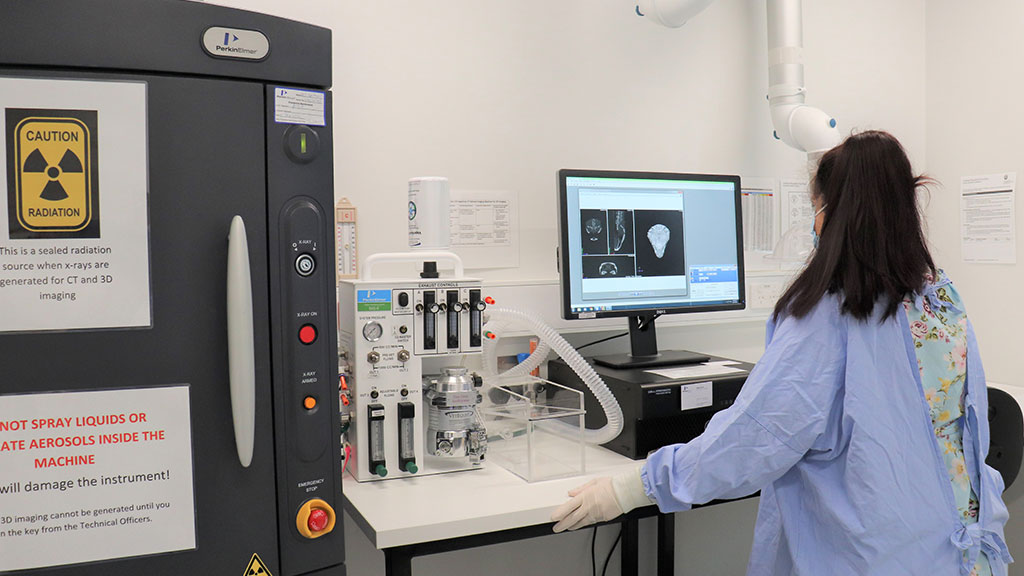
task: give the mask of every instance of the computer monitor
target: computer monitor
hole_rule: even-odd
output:
[[[706,361],[707,357],[685,351],[658,351],[654,319],[664,314],[734,310],[745,307],[740,177],[733,175],[719,175],[583,170],[559,170],[559,262],[563,318],[574,319],[629,316],[631,353],[593,358],[597,364],[618,368],[658,366]]]

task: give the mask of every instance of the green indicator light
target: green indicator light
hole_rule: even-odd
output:
[[[302,154],[306,154],[307,150],[307,142],[306,135],[307,134],[304,133],[300,134],[300,149]]]

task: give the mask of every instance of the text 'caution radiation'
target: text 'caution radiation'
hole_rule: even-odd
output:
[[[97,112],[88,110],[54,110],[6,108],[6,135],[8,170],[8,218],[11,239],[56,238],[100,238],[97,142]]]

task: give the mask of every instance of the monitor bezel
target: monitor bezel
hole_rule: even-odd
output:
[[[558,195],[559,213],[558,226],[559,244],[558,251],[562,317],[568,320],[634,316],[725,311],[745,309],[746,305],[742,219],[742,194],[740,176],[735,175],[656,172],[571,169],[560,169],[558,173]],[[628,179],[694,180],[700,181],[733,182],[735,191],[737,264],[738,269],[739,297],[738,302],[729,304],[716,304],[658,308],[646,308],[578,313],[572,311],[569,283],[569,257],[567,177],[621,178]]]

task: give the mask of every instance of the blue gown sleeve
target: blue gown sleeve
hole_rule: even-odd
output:
[[[663,512],[679,511],[716,499],[741,497],[754,493],[783,475],[822,439],[844,380],[846,349],[845,334],[836,299],[825,297],[804,319],[784,318],[776,327],[769,324],[766,351],[746,381],[734,405],[714,415],[703,434],[688,443],[667,446],[651,454],[640,471],[646,493],[656,501]]]
[[[967,401],[974,404],[977,421],[972,428],[976,426],[978,438],[976,459],[983,463],[988,454],[990,439],[990,431],[988,421],[988,396],[986,379],[979,352],[973,325],[968,318],[966,335],[967,341],[967,356],[966,385],[969,392]],[[969,467],[969,470],[977,469]]]

